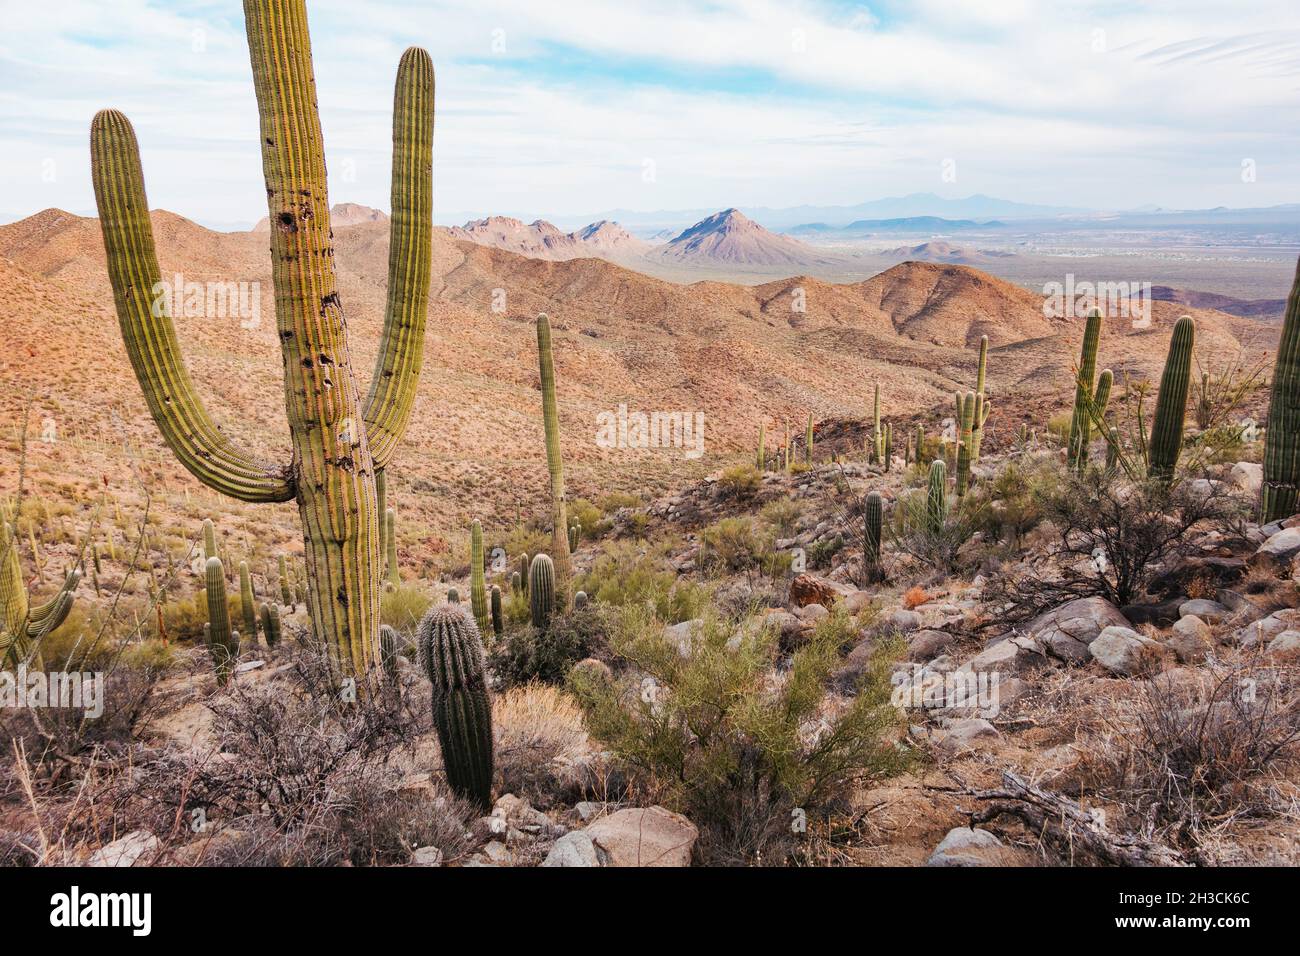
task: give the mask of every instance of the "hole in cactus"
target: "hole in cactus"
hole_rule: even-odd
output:
[[[302,367],[309,369],[313,367],[313,360],[309,357],[305,357],[302,361]]]
[[[288,212],[280,213],[279,221],[283,230],[293,233],[297,231],[297,224],[292,213]]]

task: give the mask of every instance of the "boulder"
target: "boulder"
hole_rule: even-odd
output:
[[[932,659],[943,653],[956,640],[953,635],[943,631],[926,629],[914,632],[909,639],[907,659],[917,662],[924,662]]]
[[[1205,622],[1213,624],[1222,622],[1231,613],[1228,608],[1217,602],[1203,599],[1194,599],[1185,602],[1179,607],[1180,617],[1195,616]]]
[[[956,754],[971,749],[1000,737],[1000,733],[988,720],[976,717],[953,720],[937,739],[937,747],[950,755]]]
[[[1194,615],[1188,615],[1179,619],[1172,628],[1172,634],[1166,643],[1175,653],[1181,663],[1197,663],[1213,648],[1213,642],[1210,627],[1200,618]]]
[[[597,867],[601,865],[595,845],[590,835],[585,830],[575,830],[559,838],[552,847],[541,866],[546,867]]]
[[[1300,656],[1300,631],[1288,630],[1277,634],[1267,645],[1268,654],[1281,655],[1289,657]]]
[[[1030,667],[1044,662],[1045,658],[1041,649],[1032,638],[1021,636],[1007,638],[992,644],[969,660],[963,668],[975,673],[994,671],[1005,674],[1013,674],[1020,673]]]
[[[965,827],[951,829],[925,862],[928,867],[978,867],[1007,865],[1006,848],[995,835],[988,831]]]
[[[917,611],[900,608],[890,613],[885,620],[888,625],[901,632],[906,633],[914,631],[920,627],[922,620],[921,614]]]
[[[1300,526],[1282,529],[1271,535],[1259,546],[1251,559],[1251,564],[1270,565],[1279,568],[1289,565],[1291,559],[1300,553]]]
[[[803,573],[796,576],[790,584],[789,603],[795,607],[804,607],[811,604],[819,604],[827,608],[833,606],[835,602],[851,593],[844,586],[808,573]]]
[[[432,846],[426,846],[415,849],[412,854],[411,866],[420,867],[440,867],[443,859],[443,854],[440,848]]]
[[[1123,676],[1132,676],[1153,668],[1155,663],[1164,653],[1164,648],[1157,642],[1126,627],[1112,626],[1104,629],[1089,646],[1089,654],[1111,673]]]
[[[1159,603],[1134,604],[1126,605],[1120,609],[1129,624],[1135,626],[1145,624],[1150,624],[1159,627],[1169,627],[1180,618],[1180,609],[1185,600],[1181,595]]]
[[[1237,462],[1233,467],[1230,474],[1230,480],[1234,486],[1253,497],[1257,496],[1261,490],[1263,478],[1262,471],[1262,464],[1251,462]]]
[[[1193,581],[1211,582],[1217,587],[1228,586],[1239,578],[1247,564],[1242,558],[1210,556],[1185,559],[1173,568],[1153,578],[1148,587],[1149,592],[1168,598],[1186,594]]]
[[[594,844],[602,865],[621,867],[645,866],[666,867],[683,867],[689,865],[698,830],[686,817],[658,806],[647,808],[627,808],[601,818],[586,828],[586,833]]]
[[[857,614],[871,606],[874,600],[874,595],[870,592],[863,590],[855,590],[846,595],[841,602],[844,609],[851,614]]]
[[[149,832],[142,829],[130,832],[95,851],[85,864],[90,867],[131,867],[142,861],[148,866],[149,859],[157,853],[161,846],[159,839]]]
[[[664,630],[665,637],[676,646],[680,655],[684,658],[689,657],[693,648],[695,632],[698,628],[703,626],[703,621],[699,619],[694,619],[666,626]]]
[[[1106,628],[1112,626],[1128,627],[1129,621],[1113,604],[1101,597],[1090,597],[1071,601],[1032,620],[1026,628],[1026,633],[1037,640],[1052,655],[1064,660],[1078,662],[1087,659],[1086,647]]]
[[[1300,630],[1300,609],[1284,608],[1260,619],[1251,622],[1235,632],[1235,640],[1243,647],[1252,647],[1260,643],[1266,644],[1279,634],[1288,630]]]

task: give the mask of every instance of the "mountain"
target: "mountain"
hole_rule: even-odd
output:
[[[1161,285],[1151,287],[1152,298],[1158,301],[1168,301],[1196,307],[1213,309],[1233,315],[1270,320],[1279,320],[1285,315],[1286,299],[1241,299],[1215,293],[1173,288]]]
[[[1045,318],[1041,296],[966,266],[907,261],[860,283],[834,284],[802,275],[750,287],[709,280],[681,286],[593,257],[550,262],[434,232],[427,350],[411,427],[391,471],[389,493],[403,528],[403,565],[417,575],[474,514],[497,516],[498,531],[514,520],[516,504],[527,514],[545,514],[547,478],[539,403],[534,317],[543,309],[552,315],[567,479],[573,495],[595,498],[620,490],[652,495],[714,468],[720,458],[753,448],[761,421],[863,417],[878,381],[889,417],[920,416],[936,430],[955,389],[972,386],[979,335],[990,336],[989,388],[1004,409],[1053,411],[1069,401],[1070,366],[1078,351],[1082,323]],[[64,441],[29,445],[27,479],[35,494],[91,501],[103,489],[129,514],[142,506],[141,480],[152,487],[151,518],[169,540],[188,542],[203,517],[218,516],[226,533],[257,542],[271,553],[302,548],[293,505],[244,508],[198,490],[160,441],[121,346],[97,220],[48,210],[0,229],[0,280],[8,323],[0,367],[0,495],[16,488],[18,453],[14,435],[27,396],[35,396],[32,420],[54,419]],[[261,292],[260,322],[233,316],[179,315],[175,321],[182,351],[210,412],[236,440],[273,461],[290,459],[269,261],[264,235],[213,232],[160,209],[151,214],[163,277],[249,284]],[[386,222],[371,221],[337,228],[335,261],[359,388],[368,387],[384,314],[389,232]],[[1181,304],[1155,301],[1152,328],[1138,331],[1124,318],[1106,323],[1106,361],[1118,373],[1158,377],[1175,317],[1185,311],[1197,317],[1198,352],[1234,355],[1243,343],[1276,341],[1277,327]],[[699,412],[707,421],[705,458],[695,463],[673,449],[606,449],[591,441],[596,417],[625,403],[632,409]],[[721,213],[722,220],[678,238],[713,248],[804,248]]]
[[[538,220],[528,224],[511,217],[495,216],[467,223],[462,227],[452,227],[445,232],[453,239],[468,241],[530,257],[558,261],[587,257],[606,258],[617,260],[636,258],[649,249],[650,245],[634,236],[616,222],[602,220],[567,234],[548,221]]]
[[[978,222],[971,220],[954,220],[931,216],[918,216],[892,219],[856,220],[843,227],[840,231],[847,233],[925,233],[938,234],[961,231],[1004,229],[1006,224],[996,220],[984,222]]]
[[[884,258],[891,259],[969,265],[975,265],[987,263],[997,259],[1014,257],[1013,253],[991,250],[978,250],[960,246],[955,246],[943,241],[935,240],[912,246],[899,247],[880,253]]]
[[[330,207],[331,227],[336,228],[372,222],[388,223],[389,219],[388,215],[380,210],[370,207],[353,203],[340,203]],[[269,232],[269,220],[264,217],[256,223],[251,231],[256,232]]]
[[[652,253],[658,259],[680,263],[723,264],[734,266],[776,266],[800,268],[834,261],[837,257],[791,238],[774,234],[733,208],[714,214],[698,222]]]

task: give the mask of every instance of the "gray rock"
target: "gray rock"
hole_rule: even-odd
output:
[[[1270,654],[1281,655],[1292,655],[1300,653],[1300,631],[1286,630],[1277,635],[1269,642],[1267,649]]]
[[[1252,559],[1253,562],[1271,562],[1279,566],[1287,563],[1300,552],[1300,526],[1282,529],[1271,535],[1260,545]]]
[[[1165,642],[1175,653],[1181,663],[1197,663],[1214,647],[1210,628],[1202,619],[1194,615],[1186,615],[1173,625],[1171,637]]]
[[[1129,621],[1117,607],[1102,597],[1090,597],[1071,601],[1034,619],[1026,628],[1026,633],[1037,640],[1048,653],[1067,661],[1080,662],[1086,659],[1086,649],[1105,628],[1113,626],[1127,627]]]
[[[676,624],[666,626],[664,631],[665,637],[677,646],[679,654],[683,657],[689,657],[693,648],[695,631],[704,625],[702,619],[693,619]]]
[[[1004,858],[1004,846],[992,832],[959,826],[949,831],[927,860],[925,866],[940,867],[976,867],[1001,865]]]
[[[440,867],[443,859],[443,854],[440,848],[431,846],[417,848],[413,853],[410,865],[420,867]]]
[[[1287,630],[1300,629],[1300,609],[1285,608],[1250,623],[1238,630],[1235,635],[1235,639],[1241,646],[1249,648],[1261,643],[1267,643],[1279,634]]]
[[[951,755],[971,749],[983,743],[989,742],[1000,737],[1000,733],[988,720],[981,718],[965,718],[952,721],[938,740],[937,745],[940,749]]]
[[[1194,599],[1185,602],[1179,607],[1180,617],[1195,616],[1208,623],[1218,623],[1224,620],[1230,613],[1229,609],[1217,602],[1203,599]]]
[[[890,613],[886,621],[896,629],[905,633],[917,630],[921,626],[922,616],[917,611],[900,608]]]
[[[1090,655],[1110,672],[1122,676],[1132,676],[1141,672],[1163,653],[1162,645],[1126,627],[1112,626],[1105,629],[1089,646]]]
[[[1237,462],[1233,467],[1230,474],[1230,480],[1238,488],[1253,496],[1258,495],[1262,487],[1262,464],[1251,462]]]
[[[910,661],[922,662],[930,660],[942,653],[956,640],[953,635],[943,631],[926,629],[913,633],[909,640],[908,651],[908,657]]]
[[[599,819],[584,831],[591,837],[602,865],[622,867],[640,866],[679,867],[689,866],[694,845],[698,837],[698,830],[686,817],[656,806],[648,808],[627,808]]]
[[[86,865],[90,867],[130,867],[156,854],[161,845],[159,839],[150,832],[143,830],[132,831],[97,850],[88,860]]]
[[[585,824],[607,812],[612,808],[617,810],[617,804],[594,801],[583,801],[575,804],[574,811]]]
[[[541,866],[546,867],[597,867],[601,865],[594,842],[585,830],[575,830],[559,838],[552,847]]]
[[[1007,638],[989,646],[967,662],[964,668],[976,673],[995,671],[1005,674],[1021,673],[1026,669],[1041,663],[1045,660],[1042,650],[1033,639],[1023,636]]]
[[[868,591],[862,590],[858,590],[850,593],[841,600],[840,604],[849,614],[856,614],[869,607],[874,600],[874,595]]]

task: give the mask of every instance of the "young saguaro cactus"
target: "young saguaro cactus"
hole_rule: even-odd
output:
[[[1189,316],[1182,316],[1175,323],[1158,393],[1155,416],[1150,433],[1148,471],[1150,477],[1165,481],[1173,479],[1182,445],[1195,335],[1195,321]]]
[[[757,451],[756,467],[761,471],[766,471],[765,423],[760,422]]]
[[[883,510],[883,501],[879,492],[871,492],[866,499],[864,513],[864,550],[863,559],[868,581],[878,581],[881,576],[880,552],[882,536]]]
[[[260,610],[260,617],[263,635],[268,647],[273,648],[278,644],[281,636],[281,623],[279,611],[268,603],[262,603]]]
[[[225,684],[228,680],[239,652],[239,636],[231,625],[223,564],[219,557],[208,558],[205,567],[206,595],[209,619],[204,633],[212,656],[219,684]]]
[[[549,318],[544,312],[537,317],[537,334],[545,439],[552,500],[552,541],[555,584],[553,594],[554,610],[562,612],[568,610],[572,575],[567,526],[567,507],[559,429],[557,400]]]
[[[485,580],[483,534],[481,524],[478,520],[474,520],[471,527],[470,583],[470,598],[473,615],[481,633],[485,633],[490,623]]]
[[[389,269],[385,321],[370,391],[364,397],[356,376],[336,280],[323,139],[318,112],[305,0],[244,0],[246,30],[259,113],[278,339],[283,353],[284,398],[293,452],[290,462],[265,462],[234,442],[211,417],[184,364],[156,256],[137,141],[127,117],[110,109],[96,114],[91,129],[92,176],[119,322],[126,350],[155,423],[178,460],[207,487],[244,502],[297,502],[305,545],[309,610],[315,637],[327,647],[338,674],[363,676],[379,664],[380,550],[375,474],[389,464],[409,422],[421,368],[431,269],[432,160],[434,77],[431,59],[423,49],[409,48],[401,59],[395,84]]]
[[[813,463],[814,445],[814,422],[812,413],[810,411],[807,421],[805,443],[805,457],[806,463],[810,465]]]
[[[1100,310],[1092,309],[1086,319],[1076,383],[1076,391],[1067,448],[1067,463],[1076,470],[1083,470],[1087,463],[1094,418],[1104,416],[1114,375],[1107,369],[1102,372],[1095,385],[1093,377],[1096,373],[1097,355],[1102,322]]]
[[[555,607],[555,602],[553,594],[555,586],[555,571],[552,559],[544,554],[537,554],[532,561],[529,578],[529,593],[531,620],[534,627],[542,631],[546,630]]]
[[[239,568],[241,607],[241,614],[244,631],[252,647],[257,645],[257,636],[258,618],[250,570],[247,561],[240,561]]]
[[[419,623],[417,633],[420,660],[424,665],[432,686],[433,722],[439,738],[448,784],[455,793],[484,809],[490,807],[494,760],[491,708],[485,676],[482,641],[472,617],[462,608],[452,605],[441,605],[430,610]]]
[[[501,637],[504,631],[504,618],[501,587],[494,585],[491,590],[490,596],[491,620],[493,632],[496,637]]]
[[[73,602],[73,594],[81,578],[81,572],[75,568],[68,573],[60,589],[49,601],[33,606],[24,581],[16,538],[6,519],[0,516],[0,670],[13,668],[22,663],[32,663],[38,671],[42,666],[40,658],[40,642],[47,635],[59,627],[67,617]]]
[[[381,662],[385,676],[390,683],[396,683],[399,677],[398,664],[398,651],[399,637],[396,630],[388,625],[380,625],[380,646]]]
[[[874,387],[873,412],[873,425],[870,463],[880,462],[883,456],[883,438],[881,428],[881,414],[880,387],[878,381]]]
[[[1275,361],[1265,439],[1260,510],[1261,521],[1267,523],[1287,518],[1300,509],[1300,261],[1298,261],[1296,275],[1287,302],[1284,321]]]
[[[941,533],[946,522],[948,509],[946,493],[946,464],[941,460],[936,459],[930,465],[927,499],[927,523],[932,535]]]

